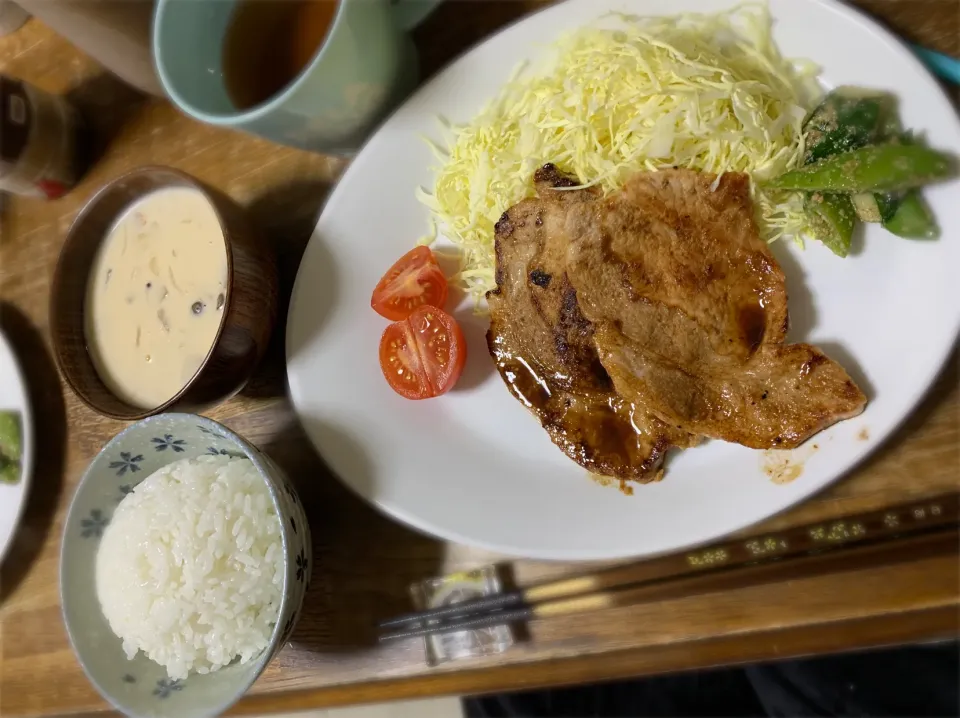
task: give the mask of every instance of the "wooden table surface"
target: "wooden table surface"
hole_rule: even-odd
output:
[[[427,695],[507,690],[955,636],[958,630],[958,568],[955,550],[904,557],[902,551],[880,564],[854,565],[838,571],[532,624],[529,640],[498,657],[427,668],[419,641],[376,647],[370,628],[376,619],[408,609],[408,584],[426,577],[494,561],[499,557],[429,538],[390,521],[352,495],[329,474],[305,438],[284,393],[283,328],[280,324],[266,362],[243,394],[208,413],[267,450],[296,480],[311,518],[317,567],[300,623],[289,644],[233,712],[246,714]],[[50,279],[64,234],[79,208],[97,187],[126,170],[148,163],[170,164],[222,189],[249,210],[279,252],[284,296],[288,295],[300,256],[327,190],[345,167],[342,160],[314,155],[192,122],[161,100],[142,101],[35,20],[0,41],[0,72],[26,79],[51,92],[69,92],[109,140],[98,163],[75,190],[55,203],[12,198],[0,225],[0,319],[26,370],[37,419],[39,447],[29,506],[0,582],[0,712],[3,716],[84,713],[108,709],[74,660],[60,615],[58,573],[60,533],[73,487],[93,454],[124,425],[85,408],[60,381],[51,355],[47,316]],[[960,477],[960,392],[955,358],[924,402],[897,434],[851,475],[807,503],[746,533],[755,534],[925,498],[957,488]],[[446,2],[416,33],[427,74],[497,28],[536,7],[539,2]],[[861,4],[908,37],[953,55],[960,55],[960,17],[955,0],[864,0]],[[585,566],[518,561],[513,566],[519,582],[585,571]]]

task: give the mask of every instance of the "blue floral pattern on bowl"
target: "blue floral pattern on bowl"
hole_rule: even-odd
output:
[[[173,693],[182,690],[186,684],[183,679],[174,680],[164,679],[160,679],[153,691],[153,695],[161,699],[166,699]]]
[[[163,451],[169,449],[176,453],[184,452],[186,449],[186,444],[185,440],[176,438],[171,434],[164,434],[163,437],[154,437],[151,441],[154,445],[155,451]]]
[[[104,530],[109,522],[100,509],[92,509],[88,518],[84,518],[80,520],[82,538],[88,538],[92,537],[101,538]]]
[[[124,476],[128,470],[132,473],[140,471],[142,467],[140,465],[144,458],[142,454],[133,455],[128,451],[121,451],[117,460],[110,462],[109,469],[116,469],[116,476]]]
[[[107,444],[89,466],[78,487],[65,524],[61,560],[61,602],[70,639],[85,672],[103,696],[124,713],[161,718],[190,718],[221,713],[239,698],[288,639],[294,629],[311,576],[312,554],[309,526],[302,505],[289,478],[270,458],[218,422],[192,414],[163,414],[132,424]],[[269,487],[282,524],[285,565],[284,596],[271,643],[261,656],[243,665],[236,662],[210,674],[191,674],[182,681],[171,681],[163,668],[140,654],[130,661],[103,616],[96,596],[95,563],[98,544],[119,502],[144,479],[167,463],[205,455],[249,457]]]

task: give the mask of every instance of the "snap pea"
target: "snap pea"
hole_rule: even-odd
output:
[[[869,205],[875,203],[876,209],[874,216],[878,216],[878,219],[868,219],[860,212],[861,206],[857,198],[865,196],[866,193],[859,195],[854,195],[853,202],[858,211],[858,216],[862,221],[887,223],[892,219],[904,197],[905,192],[878,192],[872,194],[873,203],[863,203]],[[890,126],[890,132],[884,135],[884,139],[889,142],[910,145],[917,144],[917,140],[911,131],[903,132],[899,125],[899,117],[894,116],[895,123]]]
[[[951,176],[955,170],[951,156],[917,145],[888,144],[887,145],[869,146],[832,156],[786,173],[766,183],[769,188],[790,190],[857,193],[864,192],[905,190]]]
[[[814,238],[820,241],[839,257],[846,257],[849,252],[856,218],[855,210],[848,195],[840,194],[813,192],[805,196],[805,210],[809,220],[809,228]]]
[[[911,190],[903,197],[891,218],[883,223],[885,229],[900,237],[918,239],[936,239],[939,235],[939,230],[935,218],[918,190]]]

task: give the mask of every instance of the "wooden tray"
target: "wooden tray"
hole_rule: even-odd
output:
[[[376,647],[372,628],[377,619],[409,609],[408,585],[424,577],[496,561],[498,556],[424,537],[379,515],[332,478],[302,433],[284,393],[283,327],[281,322],[265,365],[242,395],[209,413],[267,451],[295,478],[311,517],[317,565],[303,615],[291,642],[233,713],[253,713],[447,693],[473,693],[586,681],[953,636],[957,635],[960,579],[954,535],[904,550],[894,538],[868,562],[855,561],[761,585],[730,585],[720,592],[697,594],[531,625],[530,640],[497,657],[427,668],[419,641]],[[249,208],[278,250],[284,291],[289,294],[299,258],[326,193],[345,165],[342,160],[305,153],[189,121],[163,101],[143,101],[35,20],[0,42],[0,70],[55,92],[68,92],[94,119],[100,133],[111,138],[99,163],[76,190],[56,203],[11,199],[0,224],[0,321],[25,366],[37,418],[39,453],[26,519],[0,575],[0,715],[79,714],[107,709],[74,660],[60,616],[57,568],[61,527],[73,487],[92,455],[124,425],[92,414],[62,386],[52,361],[47,322],[49,281],[66,228],[85,199],[108,179],[146,162],[172,165],[218,187]],[[745,541],[805,524],[915,502],[956,489],[960,480],[960,395],[956,360],[952,362],[926,400],[892,440],[849,477],[803,505],[735,538]],[[447,2],[417,33],[425,67],[431,72],[485,35],[541,3],[510,0],[503,2]],[[947,53],[960,54],[960,22],[954,0],[873,0],[861,3],[886,18],[905,35]],[[520,561],[513,565],[520,583],[583,572],[590,566]]]

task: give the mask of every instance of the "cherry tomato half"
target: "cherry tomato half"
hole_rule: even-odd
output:
[[[431,250],[423,246],[419,246],[405,254],[389,269],[376,286],[371,299],[371,306],[378,313],[388,319],[395,321],[405,319],[417,308],[426,305],[442,308],[446,300],[448,291],[447,281]]]
[[[459,378],[466,360],[466,344],[461,328],[454,318],[442,310],[431,306],[423,306],[416,310],[406,319],[390,324],[382,335],[379,351],[381,369],[390,386],[399,394],[409,399],[424,399],[438,396],[448,391]]]

